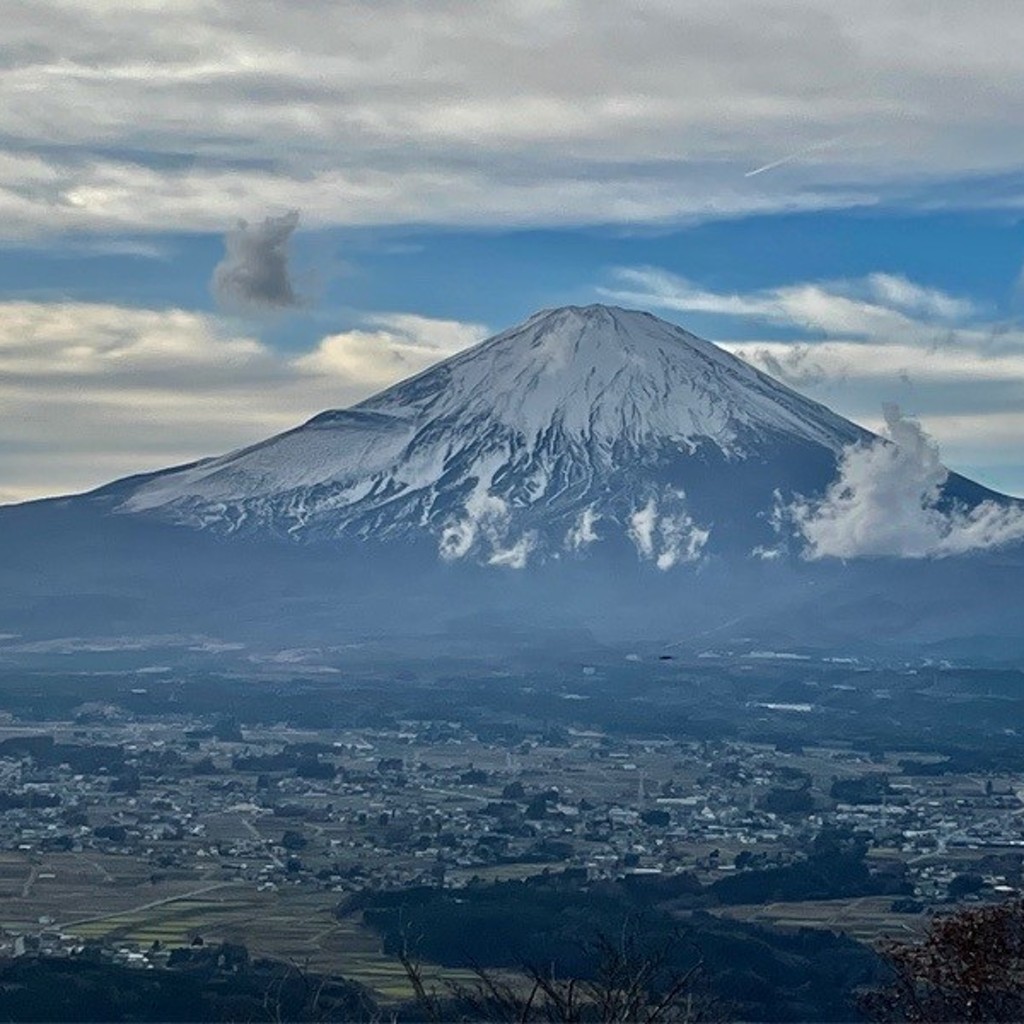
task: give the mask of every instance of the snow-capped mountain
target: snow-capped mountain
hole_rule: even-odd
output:
[[[349,409],[325,412],[293,430],[229,455],[117,482],[88,494],[0,509],[0,633],[25,637],[199,635],[238,639],[243,644],[322,646],[374,637],[395,645],[399,638],[450,637],[475,654],[499,637],[573,635],[657,639],[755,637],[777,650],[780,637],[797,644],[877,647],[942,643],[986,650],[994,643],[1024,655],[1018,612],[1024,597],[1024,507],[944,469],[926,440],[905,428],[909,447],[888,444],[714,346],[648,314],[591,305],[547,311]],[[849,526],[868,557],[844,561],[851,546],[834,544]],[[892,537],[909,530],[915,543],[908,559],[892,547]],[[781,510],[800,516],[801,537],[791,531]]]
[[[431,537],[443,559],[471,558],[507,567],[589,547],[604,537],[621,534],[662,568],[697,557],[715,533],[736,534],[737,521],[770,508],[772,491],[825,484],[843,447],[870,435],[713,345],[649,314],[601,306],[548,310],[350,409],[324,412],[300,427],[252,447],[112,489],[119,513],[156,515],[179,524],[226,533],[270,531],[297,539],[356,538],[378,540]]]

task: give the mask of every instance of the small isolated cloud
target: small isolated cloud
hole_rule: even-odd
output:
[[[600,539],[596,529],[596,523],[601,517],[589,506],[580,513],[573,525],[567,532],[565,540],[565,546],[567,550],[579,552]]]
[[[246,310],[283,310],[300,305],[300,300],[293,287],[289,262],[289,242],[299,222],[298,210],[292,210],[280,216],[267,216],[260,225],[253,226],[242,220],[225,238],[226,254],[214,270],[213,290],[218,300],[226,306]]]
[[[812,347],[802,344],[786,344],[777,347],[775,351],[769,346],[759,346],[751,352],[737,352],[740,357],[762,367],[773,377],[791,386],[798,387],[808,387],[820,384],[834,375],[834,369],[825,362],[817,358]]]
[[[446,562],[465,558],[481,539],[491,542],[492,547],[503,540],[508,528],[509,513],[507,504],[502,498],[476,489],[465,503],[462,517],[449,523],[442,532],[439,547],[439,554]]]
[[[488,565],[517,569],[522,569],[526,567],[529,556],[535,546],[535,537],[531,534],[525,534],[516,542],[508,547],[496,547],[488,559]]]
[[[635,510],[629,518],[627,531],[641,559],[654,562],[659,570],[666,571],[681,563],[698,562],[711,532],[697,525],[685,509],[685,494],[681,491],[667,491],[660,501],[652,496],[642,508]]]
[[[510,515],[507,503],[499,496],[491,494],[484,488],[478,487],[467,500],[460,518],[452,520],[442,531],[438,549],[440,557],[445,561],[457,561],[474,554],[489,565],[517,569],[525,568],[536,541],[535,534],[527,533],[514,542],[509,543]]]
[[[949,474],[941,462],[938,445],[929,437],[917,421],[903,416],[896,405],[884,409],[887,437],[846,447],[840,459],[838,476],[819,501],[800,499],[781,510],[783,520],[791,524],[804,545],[804,557],[813,560],[824,558],[891,557],[914,558],[943,557],[993,548],[1024,539],[1024,506],[986,501],[974,507],[942,507],[942,487]]]

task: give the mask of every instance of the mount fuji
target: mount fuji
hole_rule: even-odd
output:
[[[711,534],[734,535],[739,521],[771,504],[771,487],[812,486],[834,472],[836,454],[867,434],[709,343],[646,314],[595,306],[548,311],[350,409],[323,413],[302,426],[248,449],[98,492],[115,513],[157,516],[169,522],[222,533],[267,533],[303,541],[357,538],[366,541],[435,539],[441,559],[469,558],[511,568],[587,547],[605,531],[640,535],[645,526],[670,534],[656,560],[664,567],[701,554]]]
[[[351,408],[324,412],[297,428],[237,452],[110,484],[88,494],[0,509],[0,627],[27,636],[186,631],[323,643],[370,634],[399,636],[513,623],[664,640],[713,633],[738,622],[747,634],[781,635],[793,643],[891,641],[907,645],[1017,634],[1006,618],[1007,594],[1020,592],[1020,544],[960,558],[811,563],[789,548],[779,509],[828,494],[848,454],[884,442],[721,349],[651,315],[601,305],[545,311]],[[1013,507],[1013,501],[943,469],[934,489],[937,504],[971,516],[972,510]],[[995,600],[963,602],[967,593],[993,594]]]

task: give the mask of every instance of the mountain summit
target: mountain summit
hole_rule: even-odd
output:
[[[566,550],[580,551],[606,534],[632,536],[638,549],[664,568],[696,555],[716,529],[734,535],[738,510],[763,510],[776,487],[791,489],[828,482],[842,447],[871,435],[791,390],[728,353],[650,314],[596,305],[548,310],[349,409],[325,412],[299,427],[253,447],[108,489],[119,513],[153,515],[183,525],[225,533],[271,532],[300,540],[354,538],[372,540],[433,538],[443,559],[475,558],[494,564],[521,567],[529,557],[546,558]],[[726,482],[730,508],[719,507]]]

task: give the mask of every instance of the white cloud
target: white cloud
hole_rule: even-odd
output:
[[[510,547],[495,549],[487,560],[489,565],[517,569],[522,569],[526,567],[529,556],[535,546],[536,540],[533,534],[528,533],[524,535]]]
[[[488,330],[481,325],[447,320],[438,320],[407,314],[390,314],[367,317],[365,322],[377,330],[352,330],[324,337],[315,350],[294,359],[294,367],[314,375],[338,377],[369,388],[379,388],[395,380],[414,375],[440,360],[484,339]]]
[[[780,197],[749,193],[700,168],[689,176],[704,179],[684,185],[677,175],[655,170],[638,177],[633,168],[614,164],[594,169],[575,160],[496,176],[493,166],[466,159],[432,169],[421,162],[405,168],[368,166],[341,170],[240,168],[159,169],[122,162],[98,161],[49,167],[46,189],[37,189],[19,173],[0,180],[0,238],[21,239],[53,233],[198,230],[219,232],[241,211],[246,218],[257,218],[263,210],[299,203],[310,226],[416,224],[485,226],[611,223],[704,219],[789,210],[822,210],[870,201],[870,194],[853,188],[817,192],[794,188]]]
[[[641,559],[654,562],[659,570],[666,571],[679,564],[698,561],[710,536],[710,531],[697,525],[686,510],[684,492],[667,490],[660,499],[651,496],[644,506],[634,511],[628,519],[627,534],[634,544]]]
[[[791,524],[804,546],[804,556],[810,559],[893,556],[907,558],[941,557],[996,547],[1024,539],[1024,506],[984,502],[973,508],[941,508],[941,489],[949,474],[940,461],[938,446],[914,420],[904,417],[895,406],[884,410],[888,438],[848,447],[841,457],[838,475],[821,500],[799,500],[782,510],[782,519]]]
[[[589,506],[580,513],[572,527],[567,532],[565,540],[565,546],[569,551],[579,552],[600,539],[599,535],[596,530],[596,525],[601,517]]]
[[[155,310],[86,303],[0,302],[0,500],[22,500],[97,486],[115,478],[230,450],[290,427],[325,409],[346,406],[472,343],[487,332],[480,326],[399,314],[372,316],[373,331],[351,331],[324,338],[312,352],[296,355],[277,353],[218,317],[173,309]]]
[[[474,555],[489,565],[522,570],[527,564],[529,556],[536,546],[536,536],[530,531],[510,544],[508,536],[511,524],[511,516],[507,501],[491,493],[482,481],[465,502],[461,516],[453,519],[443,528],[439,541],[438,552],[444,561],[457,561]]]
[[[856,279],[795,283],[768,289],[732,293],[712,291],[661,269],[621,268],[604,294],[626,304],[770,325],[776,333],[790,333],[790,339],[719,341],[723,348],[870,429],[882,427],[877,413],[880,398],[909,406],[927,419],[951,463],[966,473],[994,471],[993,482],[1024,494],[1024,465],[1020,452],[1024,413],[1024,328],[986,318],[987,311],[965,298],[922,285],[899,275],[875,273]]]
[[[484,488],[478,488],[469,497],[465,503],[462,517],[454,520],[446,526],[442,532],[439,544],[439,554],[444,560],[451,561],[467,557],[481,543],[493,553],[500,548],[507,535],[510,517],[507,504],[501,497],[491,494]]]
[[[970,318],[977,311],[969,300],[922,287],[899,275],[873,274],[863,279],[799,283],[745,293],[721,293],[705,290],[686,279],[655,268],[620,268],[614,273],[621,286],[602,289],[612,300],[670,310],[746,318],[839,337],[909,342],[938,346],[949,335],[950,323]],[[991,343],[992,335],[989,329],[983,338]]]
[[[918,383],[954,385],[958,383],[966,388],[985,383],[1024,381],[1024,338],[1019,352],[1008,349],[990,353],[972,346],[969,336],[964,344],[959,331],[952,343],[935,348],[904,343],[898,340],[866,342],[848,341],[831,341],[815,343],[777,341],[761,342],[726,342],[723,347],[786,382],[801,386],[826,381],[840,381],[851,377],[874,381],[876,387],[905,375]]]
[[[454,561],[463,559],[469,554],[475,542],[477,530],[476,524],[471,518],[467,517],[448,524],[443,530],[439,543],[438,552],[441,558],[446,561]]]
[[[630,221],[841,205],[906,194],[908,186],[970,174],[1014,172],[1021,166],[1017,127],[1024,102],[1024,71],[1019,60],[1020,6],[1013,0],[989,0],[982,18],[971,6],[949,0],[894,5],[878,0],[843,6],[821,0],[736,0],[725,6],[685,0],[441,0],[427,5],[386,0],[307,0],[300,4],[183,0],[175,4],[9,0],[4,9],[5,52],[0,83],[0,219],[8,236],[81,228],[220,229],[228,218],[297,205],[313,225],[389,222],[508,223]],[[1012,193],[993,201],[1020,206],[1021,194]]]
[[[655,532],[657,520],[657,505],[656,501],[652,496],[642,508],[635,510],[629,518],[628,535],[635,545],[640,556],[648,561],[654,557],[655,541]]]
[[[882,273],[873,273],[866,279],[871,291],[882,304],[909,312],[935,316],[942,319],[955,320],[966,319],[975,313],[975,306],[969,299],[953,297],[937,289],[923,287],[908,280],[905,276]]]
[[[690,516],[684,513],[672,515],[663,515],[658,524],[661,535],[661,549],[655,561],[658,569],[665,571],[681,563],[689,563],[699,560],[711,532],[697,526]]]

